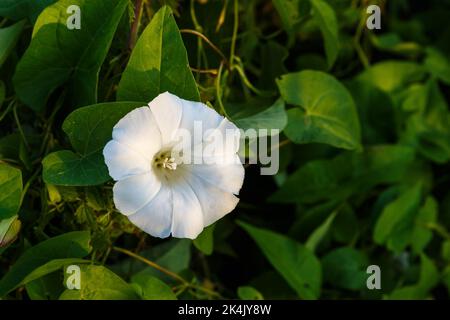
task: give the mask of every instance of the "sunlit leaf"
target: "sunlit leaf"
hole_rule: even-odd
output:
[[[43,111],[49,97],[60,86],[65,85],[67,92],[67,100],[71,106],[76,107],[97,103],[97,86],[99,70],[106,56],[115,31],[127,4],[127,0],[96,1],[82,0],[61,0],[45,9],[36,22],[34,27],[32,40],[27,50],[17,66],[14,78],[14,84],[18,97],[31,108],[36,111]],[[82,16],[81,21],[81,29],[70,30],[67,26],[67,20],[70,15],[66,12],[70,5],[78,5]],[[99,19],[99,12],[102,12],[102,19]]]
[[[282,76],[277,82],[282,97],[286,103],[297,106],[298,107],[288,110],[288,124],[285,130],[286,135],[294,142],[299,143],[311,143],[313,142],[324,143],[340,148],[349,149],[360,149],[360,127],[357,112],[352,98],[345,87],[337,80],[331,76],[322,72],[316,71],[303,71],[298,73],[292,73]]]
[[[140,37],[133,51],[129,62],[122,76],[118,89],[117,98],[122,101],[138,101],[149,102],[159,94],[167,91],[187,100],[199,101],[199,94],[194,78],[190,69],[186,51],[179,31],[171,10],[168,6],[163,6],[155,15]]]

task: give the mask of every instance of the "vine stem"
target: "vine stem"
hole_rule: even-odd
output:
[[[234,60],[235,55],[235,51],[237,38],[239,23],[239,7],[238,0],[234,0],[234,18],[233,31],[231,44],[230,53],[230,59],[232,65]]]
[[[224,60],[225,64],[229,65],[229,64],[228,60],[222,51],[215,45],[203,34],[195,30],[189,29],[181,29],[180,32],[183,33],[191,34],[195,35],[205,41],[215,52],[219,54],[222,59]]]
[[[221,110],[224,116],[230,119],[230,118],[227,113],[224,105],[222,99],[222,90],[221,86],[222,78],[222,74],[224,62],[222,61],[220,65],[216,80],[216,94],[218,103]]]
[[[139,31],[140,22],[142,14],[143,8],[144,0],[137,0],[136,2],[134,15],[135,15],[133,23],[131,29],[130,34],[129,45],[129,49],[132,50],[136,44],[138,31]]]
[[[118,252],[120,252],[136,259],[148,265],[178,281],[186,285],[189,285],[189,282],[175,273],[169,270],[168,270],[154,262],[147,259],[141,256],[136,254],[129,250],[114,246],[113,245],[112,249]]]
[[[30,151],[31,149],[24,132],[22,127],[18,116],[17,111],[18,104],[16,103],[13,108],[13,112],[14,118],[20,134],[27,150]]]
[[[363,65],[366,69],[370,67],[370,63],[368,58],[362,47],[360,42],[362,37],[366,19],[365,13],[363,13],[361,17],[355,34],[353,40],[355,49],[360,60]]]
[[[176,280],[180,282],[182,287],[189,288],[201,291],[211,296],[214,296],[218,298],[224,298],[219,293],[204,287],[191,283],[183,278],[177,274],[161,266],[156,263],[145,258],[137,254],[136,254],[129,250],[114,246],[113,245],[112,250],[125,254],[142,262],[159,271]]]

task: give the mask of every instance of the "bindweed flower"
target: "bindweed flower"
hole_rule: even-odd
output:
[[[244,169],[237,154],[239,147],[239,131],[233,123],[202,103],[183,100],[172,94],[166,92],[159,95],[147,106],[135,109],[122,118],[113,128],[112,139],[104,148],[103,154],[111,176],[116,182],[113,189],[114,202],[118,210],[129,218],[132,223],[151,235],[162,238],[170,236],[195,239],[205,227],[215,222],[234,209],[239,200],[236,196],[241,188],[244,180]]]

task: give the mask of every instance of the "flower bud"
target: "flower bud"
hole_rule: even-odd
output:
[[[18,236],[19,232],[21,228],[21,221],[19,220],[17,215],[13,216],[13,217],[6,219],[0,221],[0,248],[4,248],[8,246],[16,240]]]

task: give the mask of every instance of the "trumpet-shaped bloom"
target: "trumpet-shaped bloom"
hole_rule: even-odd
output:
[[[104,148],[103,153],[110,175],[116,182],[113,189],[115,207],[138,227],[153,236],[164,238],[170,235],[180,238],[196,238],[204,228],[218,220],[235,208],[239,200],[236,196],[241,188],[244,180],[244,169],[237,155],[239,147],[239,132],[236,126],[213,110],[202,103],[184,100],[165,91],[146,106],[133,110],[122,118],[113,128],[112,139]]]

